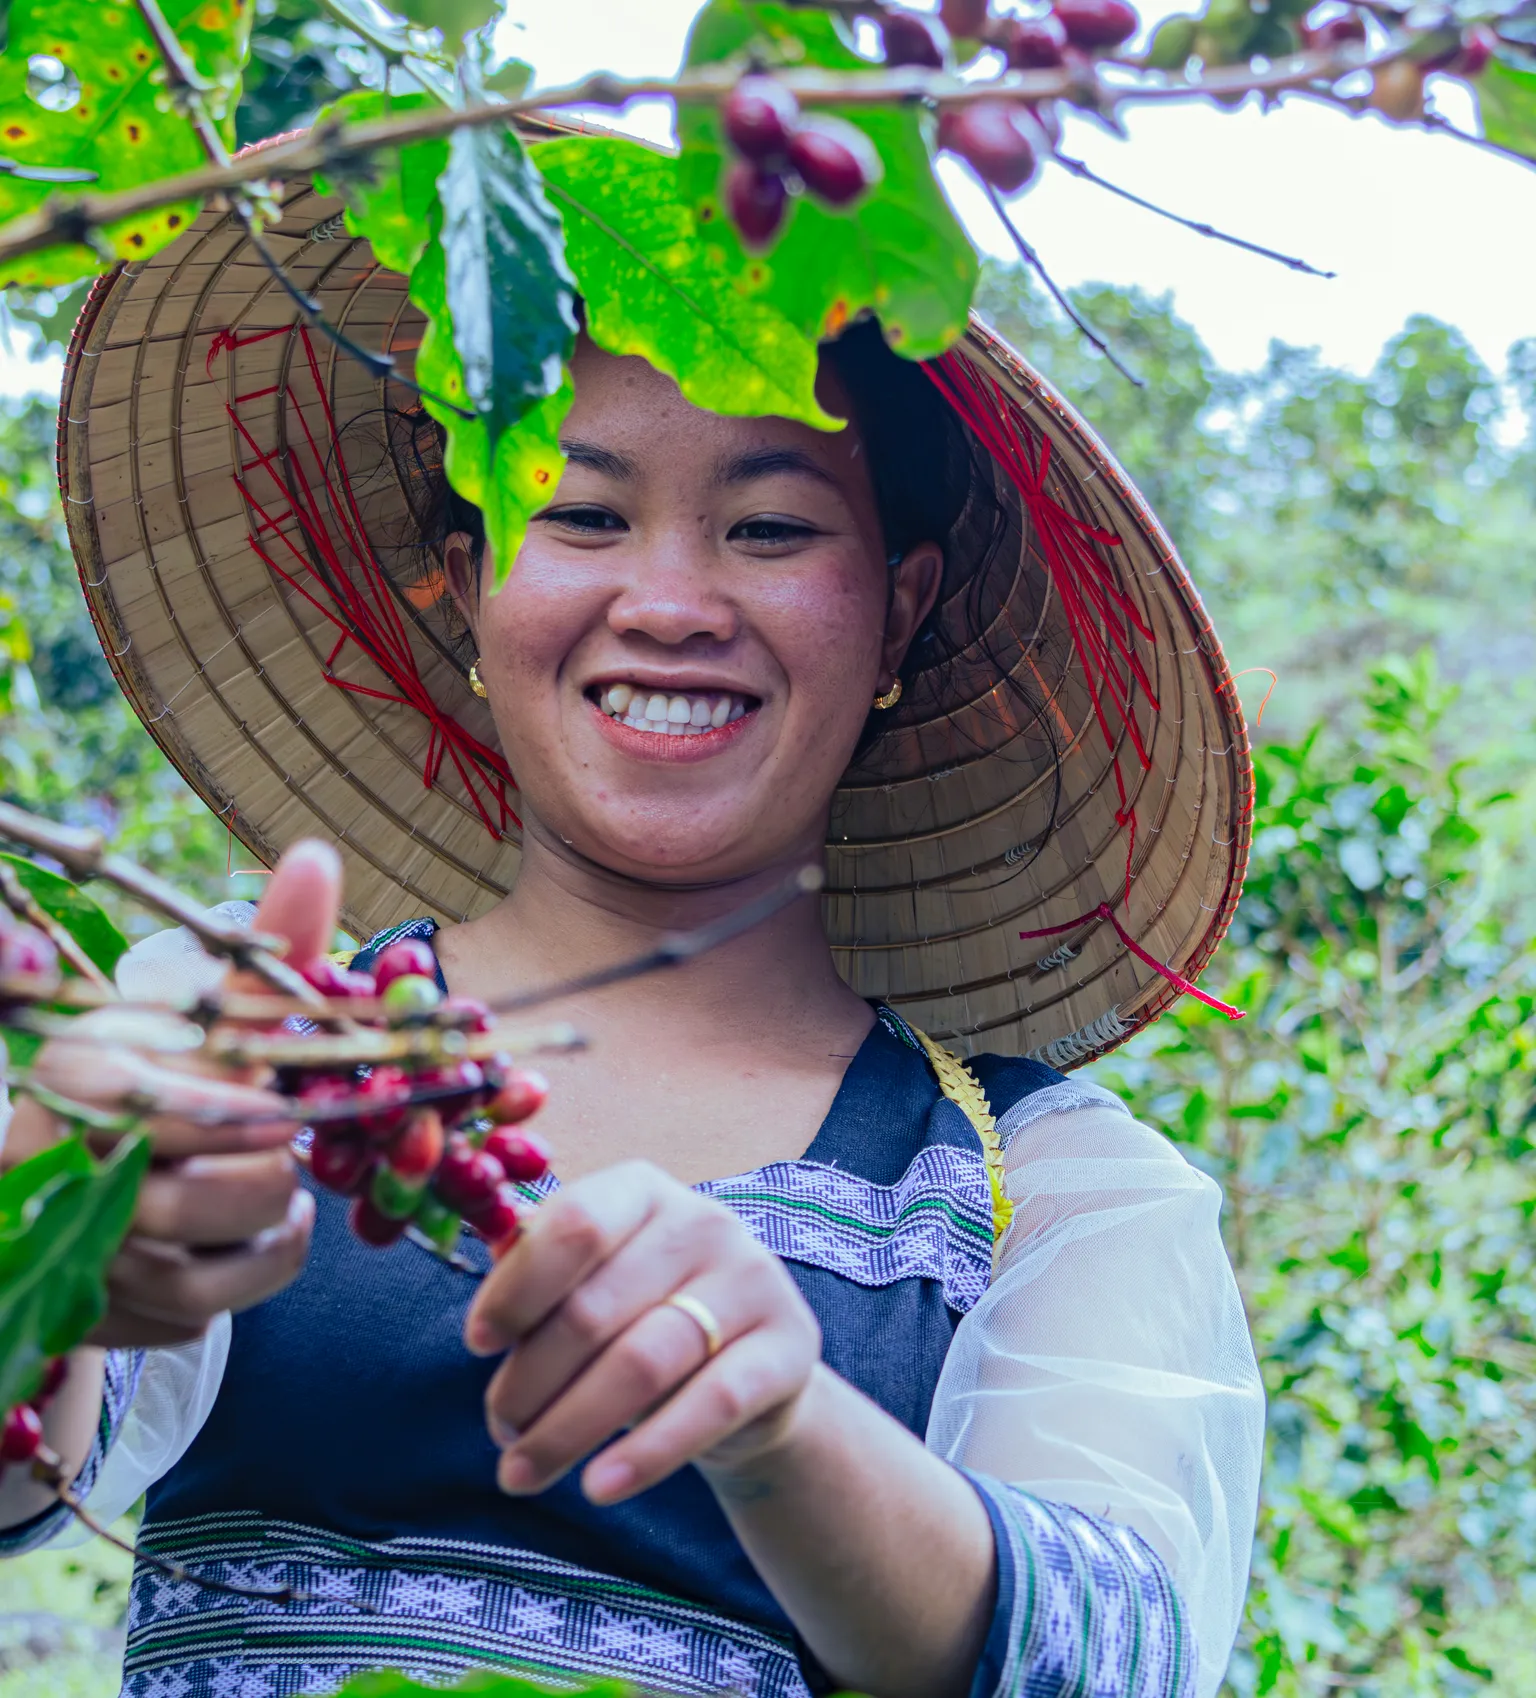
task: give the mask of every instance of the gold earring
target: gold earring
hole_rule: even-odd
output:
[[[887,710],[895,707],[901,698],[903,689],[902,681],[898,675],[894,680],[890,689],[883,694],[879,694],[874,698],[873,707],[877,710]]]
[[[482,699],[486,698],[488,693],[485,685],[480,676],[479,667],[480,663],[478,656],[470,667],[468,675],[468,683],[473,693]]]

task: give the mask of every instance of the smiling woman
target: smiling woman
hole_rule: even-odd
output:
[[[447,490],[437,429],[331,362],[242,262],[241,233],[212,213],[181,243],[97,286],[71,358],[60,458],[83,579],[122,685],[194,784],[277,871],[256,923],[308,962],[329,937],[345,868],[351,923],[374,936],[352,965],[435,970],[444,990],[490,1003],[610,962],[827,863],[826,905],[795,904],[661,981],[599,989],[565,1005],[592,1054],[557,1058],[542,1119],[558,1172],[523,1188],[524,1228],[497,1259],[467,1236],[455,1266],[353,1203],[379,1254],[347,1231],[347,1203],[267,1149],[198,1148],[191,1109],[114,1273],[112,1314],[48,1418],[99,1512],[149,1491],[145,1538],[162,1555],[325,1599],[281,1608],[138,1579],[125,1690],[211,1698],[238,1677],[284,1698],[378,1663],[607,1673],[673,1692],[799,1695],[850,1686],[882,1698],[1058,1692],[1210,1698],[1219,1684],[1240,1613],[1257,1488],[1263,1400],[1209,1182],[1104,1091],[1063,1077],[1189,991],[1228,919],[1246,850],[1247,746],[1219,649],[1172,548],[1121,473],[1064,402],[979,326],[940,360],[906,362],[866,318],[823,347],[817,396],[845,429],[703,411],[646,360],[580,341],[559,476],[511,563],[490,558],[476,509]],[[334,203],[291,185],[278,230],[307,289],[405,352],[420,328],[400,282],[336,229]],[[172,939],[133,951],[123,971],[142,994],[198,971]],[[272,1101],[245,1082],[198,1082],[270,1146]],[[0,1502],[17,1547],[55,1530],[16,1495]],[[507,1178],[488,1149],[462,1149],[459,1176]]]

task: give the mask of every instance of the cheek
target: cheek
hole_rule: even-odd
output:
[[[542,713],[552,705],[561,667],[588,629],[602,618],[606,591],[592,577],[559,570],[526,549],[502,587],[481,600],[480,642],[483,675],[500,687],[494,695],[519,706],[516,718],[499,713],[503,740],[522,740],[534,734]]]
[[[791,704],[813,705],[824,718],[861,725],[868,709],[869,684],[878,670],[886,613],[886,587],[883,576],[862,555],[830,559],[822,570],[785,583],[762,609],[762,630],[789,680]]]

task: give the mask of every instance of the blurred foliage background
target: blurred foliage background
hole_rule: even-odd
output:
[[[1164,300],[1103,286],[1074,291],[1074,302],[1148,381],[1135,391],[1078,338],[1020,270],[990,272],[982,310],[1084,409],[1167,524],[1207,599],[1234,669],[1273,668],[1279,680],[1259,731],[1255,859],[1234,932],[1207,981],[1250,1013],[1234,1026],[1189,1002],[1093,1071],[1226,1187],[1224,1222],[1270,1388],[1269,1459],[1248,1618],[1228,1682],[1233,1695],[1523,1698],[1536,1689],[1536,1208],[1531,1053],[1536,1044],[1536,878],[1527,846],[1536,820],[1536,338],[1515,346],[1502,389],[1451,325],[1411,320],[1366,376],[1326,368],[1310,351],[1276,345],[1258,373],[1223,372]],[[78,592],[54,487],[52,405],[34,400],[0,405],[0,794],[61,818],[104,827],[131,853],[209,900],[260,894],[249,861],[181,783],[120,698]],[[127,1567],[113,1552],[43,1552],[0,1569],[0,1698],[105,1698],[113,1692]],[[242,141],[296,126],[334,89],[379,79],[372,50],[290,0],[260,0],[255,66],[241,110]],[[13,303],[12,336],[57,344],[79,304],[69,293]],[[1270,681],[1258,672],[1241,682],[1252,723]]]

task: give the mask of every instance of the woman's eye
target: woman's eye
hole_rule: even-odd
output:
[[[620,516],[608,509],[597,506],[578,505],[549,510],[539,516],[542,521],[587,534],[617,533],[627,530],[628,526]]]
[[[768,516],[761,516],[741,521],[729,533],[730,540],[763,546],[785,545],[803,541],[817,535],[815,527],[791,519]]]

